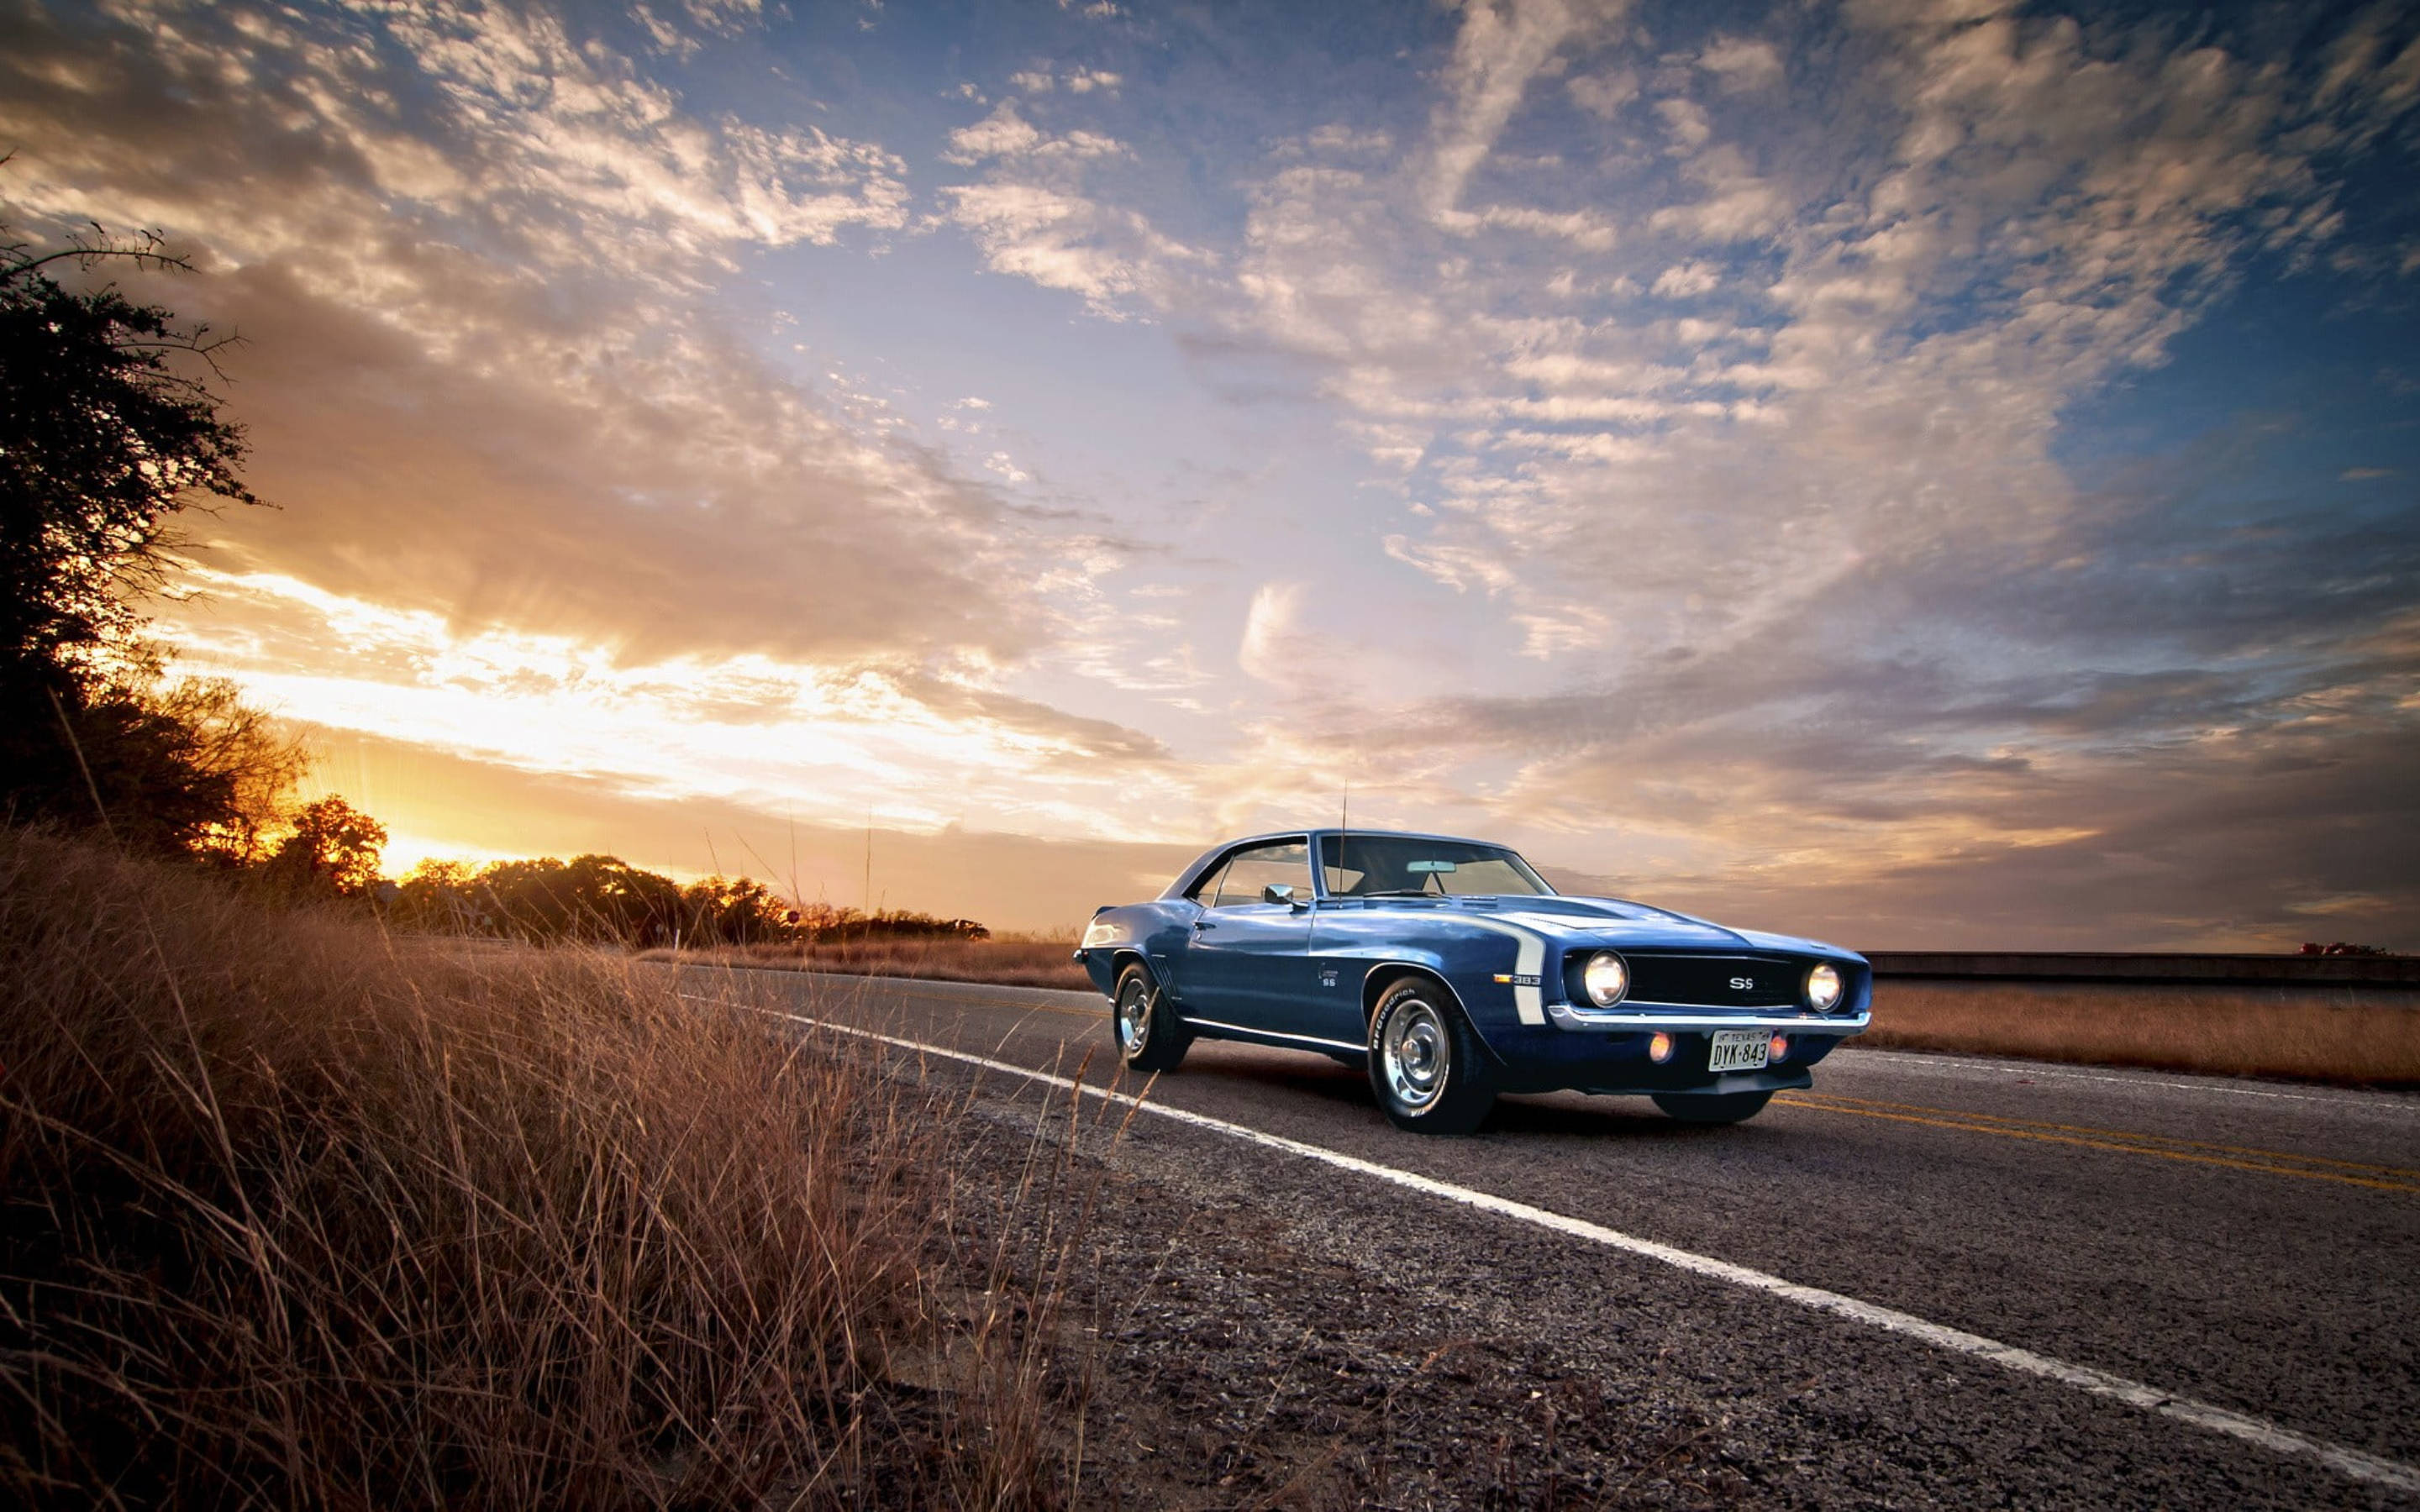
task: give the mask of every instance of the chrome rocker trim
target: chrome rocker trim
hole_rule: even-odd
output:
[[[1342,1041],[1318,1037],[1258,1028],[1183,1014],[1180,1011],[1179,1021],[1189,1027],[1213,1030],[1221,1035],[1286,1041],[1326,1049],[1365,1053],[1367,1048],[1363,1043]]]

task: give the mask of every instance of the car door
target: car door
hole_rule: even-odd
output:
[[[1214,887],[1196,898],[1202,905],[1179,977],[1184,1015],[1265,1032],[1302,1034],[1311,979],[1309,953],[1311,913],[1303,905],[1264,902],[1264,887],[1286,887],[1306,906],[1312,897],[1307,841],[1295,839],[1247,847],[1230,856]]]

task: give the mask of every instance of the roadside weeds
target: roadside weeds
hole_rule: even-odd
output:
[[[969,1201],[955,1183],[967,1094],[903,1081],[843,1046],[804,1043],[678,1001],[670,978],[613,953],[468,951],[319,913],[267,907],[189,870],[126,861],[94,846],[0,830],[0,1501],[43,1506],[1053,1506],[1068,1496],[1054,1435],[1085,1414],[1081,1375],[1061,1391],[1060,1299],[1086,1211],[1040,1139],[1003,1209]]]

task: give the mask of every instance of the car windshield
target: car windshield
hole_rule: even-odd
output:
[[[1428,895],[1433,896],[1508,895],[1551,896],[1552,890],[1516,854],[1505,848],[1465,841],[1423,840],[1398,836],[1349,834],[1321,838],[1324,881],[1330,896]]]

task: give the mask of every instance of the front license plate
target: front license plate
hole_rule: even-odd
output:
[[[1709,1071],[1715,1072],[1762,1069],[1768,1065],[1770,1046],[1767,1032],[1761,1030],[1717,1030],[1712,1036]]]

